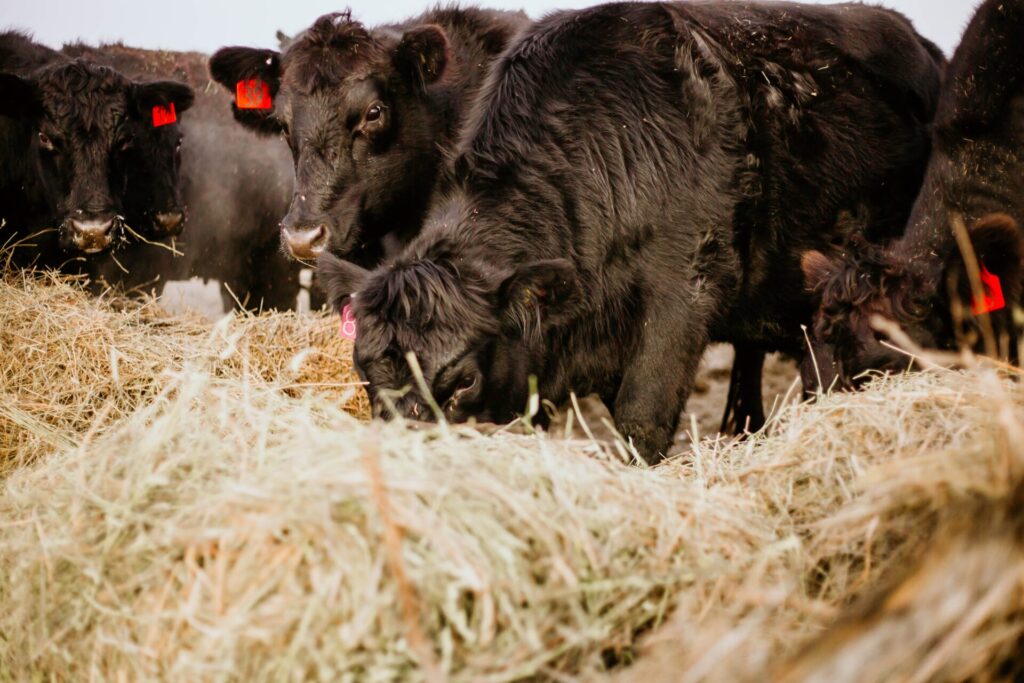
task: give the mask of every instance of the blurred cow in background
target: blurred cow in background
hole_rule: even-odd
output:
[[[180,151],[181,201],[187,213],[183,232],[168,246],[135,242],[118,251],[96,268],[95,273],[107,281],[128,288],[161,293],[166,283],[194,278],[219,282],[223,306],[229,310],[240,304],[249,310],[294,308],[300,290],[299,275],[301,267],[279,252],[278,221],[287,208],[291,194],[293,173],[287,145],[281,140],[264,141],[236,124],[230,114],[230,98],[211,81],[207,69],[207,56],[199,53],[145,50],[115,44],[92,47],[78,44],[66,46],[63,52],[113,66],[126,73],[148,77],[171,77],[189,84],[196,90],[195,106],[180,126]],[[158,218],[170,195],[158,200],[150,199],[153,216]]]
[[[21,244],[13,253],[13,263],[58,266],[79,254],[93,255],[120,244],[127,220],[146,230],[150,227],[132,201],[139,196],[174,195],[177,178],[152,161],[174,159],[177,133],[161,131],[160,118],[168,112],[184,113],[193,103],[192,89],[179,82],[167,80],[132,80],[122,72],[82,59],[73,59],[37,44],[19,32],[0,33],[0,217],[5,225],[0,232],[0,245]]]
[[[1021,304],[1024,240],[1024,0],[989,0],[979,8],[950,64],[939,102],[933,134],[934,151],[905,236],[884,248],[861,243],[840,252],[809,251],[802,260],[807,283],[821,302],[814,324],[815,363],[809,358],[802,371],[806,387],[831,386],[855,387],[866,377],[866,371],[904,369],[911,365],[908,356],[885,343],[886,337],[872,325],[877,315],[895,322],[920,346],[950,349],[971,345],[1004,356],[1016,354],[1013,308]]]

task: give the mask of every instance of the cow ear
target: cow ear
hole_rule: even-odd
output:
[[[355,264],[339,258],[326,251],[319,256],[317,263],[317,278],[321,288],[325,291],[330,307],[338,313],[347,304],[352,296],[360,291],[370,275],[369,271]]]
[[[568,260],[555,259],[530,263],[519,267],[499,288],[499,304],[504,311],[507,322],[525,335],[539,331],[540,326],[548,326],[560,323],[570,317],[580,297],[575,268]]]
[[[1007,214],[990,214],[976,222],[968,232],[976,255],[982,267],[997,278],[1008,302],[1015,302],[1020,295],[1024,273],[1024,234],[1016,221]]]
[[[280,88],[281,72],[280,53],[273,50],[242,47],[227,47],[219,50],[210,58],[209,65],[211,77],[229,91],[234,99],[232,109],[235,119],[244,126],[262,134],[275,135],[284,130],[284,125],[276,115],[273,103]],[[266,86],[269,101],[265,107],[239,108],[238,103],[239,84],[253,80],[262,81]]]
[[[804,277],[806,291],[812,292],[819,291],[824,284],[830,279],[835,271],[832,261],[822,253],[813,249],[802,254],[801,258],[801,267]]]
[[[38,105],[36,90],[32,82],[13,74],[5,73],[0,73],[0,115],[18,118],[29,116],[37,111]]]
[[[400,75],[418,91],[438,81],[443,76],[448,60],[448,40],[442,28],[435,25],[426,25],[409,30],[402,37],[393,55],[393,62]]]
[[[175,112],[179,115],[191,107],[194,101],[194,93],[191,87],[176,81],[141,82],[134,85],[133,95],[137,110],[143,116],[148,116],[154,107],[166,107],[172,103],[175,108]]]

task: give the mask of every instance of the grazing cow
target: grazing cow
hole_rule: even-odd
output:
[[[78,59],[69,59],[16,32],[0,33],[0,216],[5,224],[2,243],[32,242],[38,249],[16,251],[15,262],[57,265],[67,257],[66,252],[97,253],[110,247],[120,235],[127,196],[150,182],[145,152],[153,147],[147,139],[155,108],[166,110],[173,105],[180,114],[190,106],[194,95],[189,87],[173,81],[135,82],[112,69]]]
[[[451,146],[469,103],[482,82],[490,64],[517,31],[528,23],[525,14],[468,8],[438,8],[403,23],[368,29],[345,13],[323,16],[290,43],[284,52],[237,47],[221,48],[210,61],[211,75],[234,94],[238,83],[257,79],[268,85],[269,109],[232,109],[241,124],[266,134],[285,134],[294,156],[296,184],[290,207],[280,226],[283,248],[295,258],[313,261],[323,249],[366,265],[374,264],[418,232],[433,196],[444,183],[441,171],[445,150]]]
[[[158,244],[129,243],[109,258],[96,260],[91,272],[100,280],[129,289],[160,293],[167,281],[195,278],[220,281],[223,306],[230,310],[239,303],[249,310],[294,308],[299,290],[299,266],[279,251],[278,221],[287,208],[291,195],[293,171],[287,145],[281,140],[265,141],[236,124],[231,115],[229,97],[209,79],[208,56],[199,53],[147,50],[117,44],[92,47],[77,45],[64,47],[66,52],[114,66],[125,73],[147,78],[175,78],[192,86],[197,94],[192,111],[181,123],[180,200],[188,215],[186,230],[172,243],[177,254]],[[173,195],[165,192],[163,202],[150,198],[151,206],[169,206]]]
[[[817,387],[819,375],[826,389],[835,384],[846,388],[858,385],[868,370],[906,369],[910,360],[884,343],[885,336],[873,328],[875,315],[895,321],[920,346],[952,349],[962,344],[974,345],[987,336],[987,350],[1006,353],[1008,333],[1012,331],[1011,308],[1020,302],[1024,210],[1024,0],[989,0],[980,6],[950,64],[934,124],[934,152],[904,237],[884,247],[861,244],[837,254],[808,251],[803,260],[808,285],[821,300],[814,326],[816,366],[809,358],[802,369],[806,386]],[[978,265],[987,273],[984,285],[995,300],[991,276],[997,277],[1004,306],[993,300],[987,307],[972,292],[966,264],[953,227],[960,221],[966,227]]]
[[[430,400],[415,388],[422,382],[451,420],[507,421],[527,408],[532,375],[541,398],[560,404],[572,391],[602,395],[622,432],[649,463],[667,454],[703,351],[712,340],[800,354],[813,303],[804,288],[799,257],[811,246],[845,242],[854,217],[867,213],[876,229],[895,229],[904,221],[926,162],[929,145],[925,127],[938,92],[939,70],[934,54],[901,15],[864,5],[820,6],[773,3],[700,2],[607,5],[550,15],[522,34],[496,63],[462,135],[453,164],[455,192],[432,210],[421,234],[389,265],[370,272],[325,253],[319,261],[334,306],[350,303],[359,329],[354,361],[366,380],[377,413],[430,417]],[[407,353],[415,353],[422,376],[405,363]]]

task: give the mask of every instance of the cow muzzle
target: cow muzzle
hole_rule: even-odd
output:
[[[327,229],[325,225],[308,226],[282,227],[281,235],[283,244],[290,255],[297,260],[308,261],[314,261],[325,250],[327,239]]]
[[[168,211],[154,213],[152,221],[153,227],[155,234],[161,237],[175,237],[182,233],[185,223],[186,217],[184,211],[176,209]]]
[[[76,249],[86,254],[95,254],[109,249],[118,233],[121,227],[121,220],[115,216],[107,217],[78,217],[69,219],[66,224],[70,245]]]

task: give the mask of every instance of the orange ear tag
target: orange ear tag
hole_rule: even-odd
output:
[[[175,107],[173,102],[164,107],[160,105],[154,106],[152,110],[152,120],[154,128],[172,124],[177,121]]]
[[[258,109],[266,110],[272,108],[272,100],[269,85],[264,81],[260,79],[239,80],[236,85],[236,106],[240,109],[245,109],[249,110]]]
[[[972,301],[972,310],[975,315],[980,315],[995,312],[1004,309],[1006,306],[1004,295],[1002,289],[1000,279],[982,266],[980,276],[985,294],[980,302],[976,297]]]

